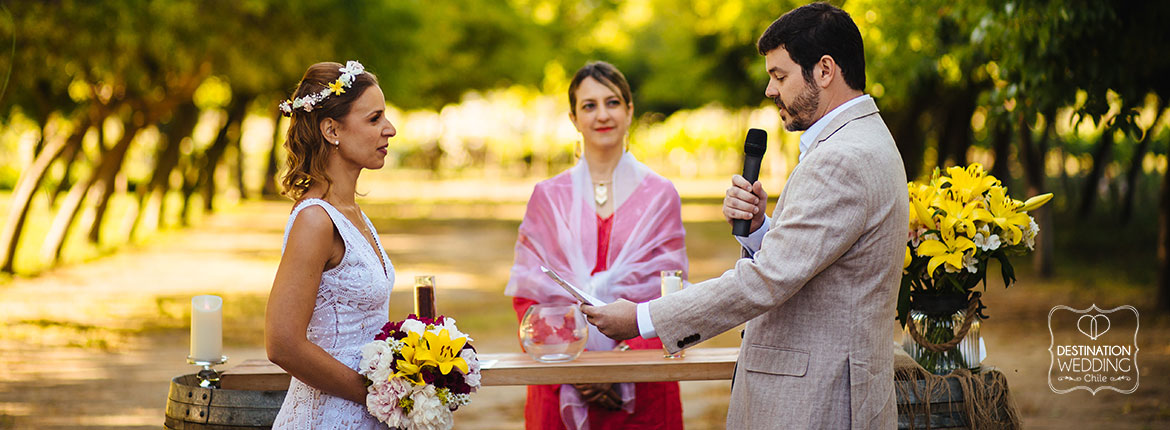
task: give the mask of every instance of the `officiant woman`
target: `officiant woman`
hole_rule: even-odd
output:
[[[672,183],[649,169],[628,152],[628,132],[633,120],[634,107],[630,87],[622,73],[608,62],[590,62],[577,71],[569,86],[570,119],[582,136],[582,154],[576,166],[536,185],[529,201],[515,247],[515,260],[505,294],[511,296],[518,319],[534,304],[563,304],[576,302],[538,269],[542,264],[606,302],[621,298],[637,303],[660,296],[660,270],[684,270],[688,268],[678,194]],[[682,409],[677,382],[557,385],[529,386],[525,410],[527,429],[682,429]],[[643,349],[663,349],[660,340],[637,337],[621,343],[609,338],[591,326],[586,350]]]

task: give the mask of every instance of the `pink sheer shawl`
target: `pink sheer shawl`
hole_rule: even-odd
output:
[[[573,303],[573,299],[538,269],[543,265],[555,271],[571,283],[608,302],[621,298],[637,303],[660,297],[660,270],[683,270],[685,280],[688,264],[685,248],[685,231],[682,226],[680,197],[670,181],[656,174],[626,152],[614,170],[612,194],[615,210],[610,239],[607,270],[590,275],[597,262],[597,220],[589,171],[584,159],[568,171],[537,184],[528,203],[515,248],[515,260],[505,294],[534,300],[539,303]],[[562,414],[569,429],[582,428],[585,419],[584,404],[574,389],[561,389]],[[611,350],[617,343],[590,326],[587,350]],[[624,406],[632,412],[634,392],[632,384],[620,384]]]

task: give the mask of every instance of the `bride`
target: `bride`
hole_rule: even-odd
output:
[[[293,377],[273,428],[319,429],[386,428],[367,412],[365,378],[356,371],[361,356],[360,347],[373,339],[388,319],[388,300],[395,273],[372,224],[355,202],[356,181],[362,170],[383,168],[389,140],[397,131],[385,116],[385,97],[375,78],[355,60],[344,65],[328,62],[315,64],[308,68],[291,99],[280,104],[281,111],[291,118],[285,146],[288,153],[288,171],[282,180],[285,195],[295,200],[285,231],[283,251],[267,305],[265,335],[267,357]]]

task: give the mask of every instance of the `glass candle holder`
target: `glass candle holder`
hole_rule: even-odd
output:
[[[667,270],[660,272],[661,278],[661,294],[663,297],[680,291],[683,287],[682,276],[683,270]],[[664,358],[669,359],[678,359],[684,357],[685,352],[680,350],[679,352],[673,354],[666,350],[665,344],[663,347],[664,353]]]
[[[435,277],[432,275],[415,276],[414,293],[415,293],[414,310],[415,315],[421,318],[428,318],[433,320],[437,315],[435,301]]]

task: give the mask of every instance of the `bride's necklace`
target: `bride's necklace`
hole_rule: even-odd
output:
[[[609,196],[609,190],[608,192],[607,182],[598,182],[594,184],[594,199],[598,207],[604,206],[608,200]]]

